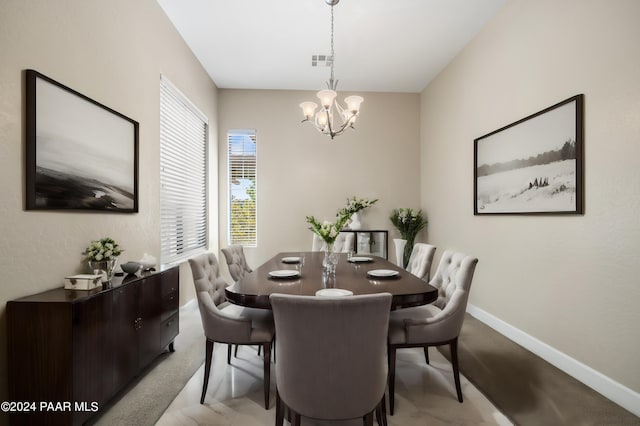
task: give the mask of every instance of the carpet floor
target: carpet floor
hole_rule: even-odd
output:
[[[473,385],[512,423],[518,425],[627,425],[640,426],[640,418],[620,407],[469,315],[467,315],[459,341],[459,353],[461,373]],[[192,377],[201,385],[201,366],[204,360],[204,338],[197,305],[192,303],[180,309],[180,333],[175,341],[176,352],[163,354],[133,383],[92,422],[97,425],[154,425]],[[443,368],[446,384],[450,376],[450,366],[445,364]],[[256,391],[256,408],[260,406],[260,384]],[[449,359],[448,347],[439,349],[442,355]],[[477,424],[470,420],[456,422],[455,424]],[[451,424],[445,418],[438,424]]]

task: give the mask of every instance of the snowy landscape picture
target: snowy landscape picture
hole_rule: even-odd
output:
[[[563,213],[582,214],[583,95],[577,95],[498,130],[476,139],[474,143],[475,172],[474,193],[474,214]]]

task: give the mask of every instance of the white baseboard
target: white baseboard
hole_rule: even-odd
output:
[[[197,308],[197,302],[195,297],[186,302],[182,305],[180,306],[180,310],[190,310],[196,308]]]
[[[468,304],[467,312],[471,315],[495,330],[586,385],[637,416],[640,416],[640,393],[628,388],[586,365],[572,358],[549,345],[518,329],[478,307]]]

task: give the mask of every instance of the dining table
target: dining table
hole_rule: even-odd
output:
[[[276,293],[293,295],[316,296],[365,295],[365,294],[388,293],[392,294],[391,310],[433,303],[439,295],[437,289],[404,269],[379,256],[369,255],[355,255],[351,256],[346,253],[337,254],[337,263],[334,274],[326,273],[323,263],[326,254],[320,250],[315,252],[285,252],[279,253],[239,280],[225,289],[225,294],[228,301],[241,306],[254,308],[271,309],[269,295]]]

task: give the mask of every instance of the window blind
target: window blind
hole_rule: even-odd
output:
[[[160,86],[160,222],[161,244],[161,264],[172,263],[186,258],[206,248],[208,232],[207,215],[207,136],[208,119],[165,77],[161,75]]]
[[[244,246],[253,247],[257,246],[257,163],[256,130],[230,130],[227,135],[228,143],[228,215],[229,219],[228,236],[229,244],[240,244]]]

